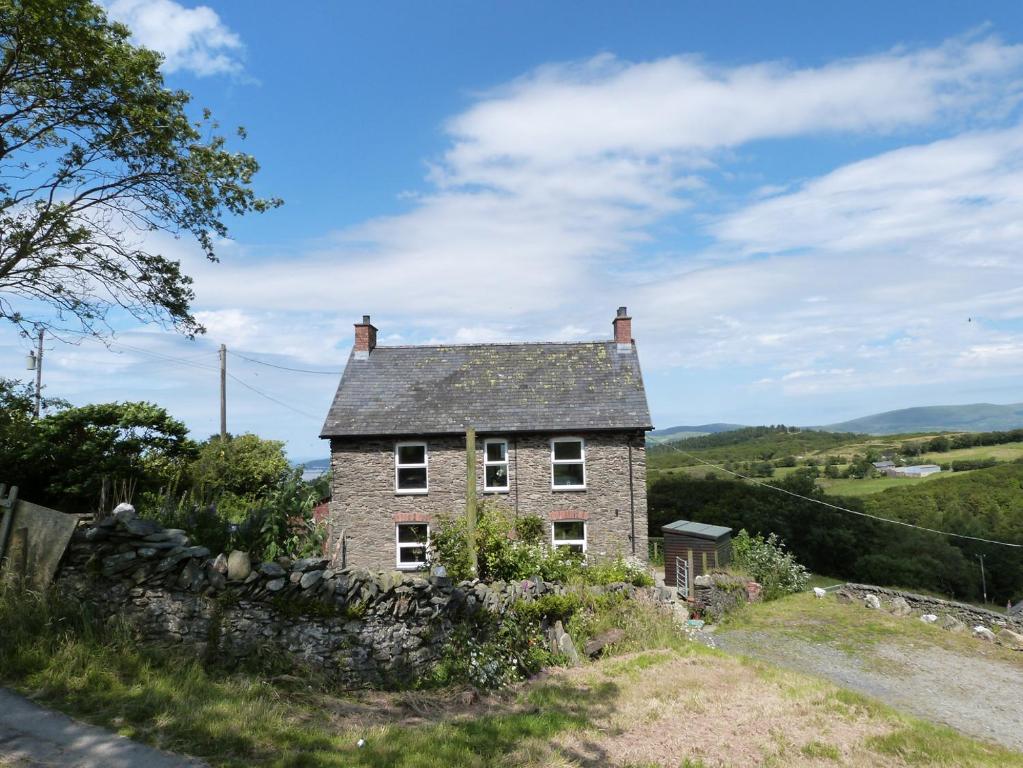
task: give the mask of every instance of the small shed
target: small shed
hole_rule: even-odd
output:
[[[716,568],[725,566],[731,561],[731,528],[683,520],[678,520],[661,527],[664,539],[665,585],[676,586],[676,559],[678,558],[687,563],[690,579]]]

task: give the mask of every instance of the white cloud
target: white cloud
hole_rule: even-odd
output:
[[[239,36],[226,26],[215,11],[204,5],[188,8],[172,0],[108,0],[106,6],[110,19],[123,23],[131,29],[134,42],[163,54],[165,58],[164,69],[168,74],[181,70],[188,70],[199,76],[236,73],[242,71],[240,57],[244,47]]]
[[[646,370],[683,365],[697,381],[705,372],[728,370],[738,385],[755,384],[759,397],[812,395],[957,380],[967,381],[1018,368],[1011,355],[1023,334],[995,326],[1020,315],[1023,281],[1015,248],[1023,231],[1023,131],[1004,117],[1017,105],[1023,49],[989,38],[956,40],[932,48],[902,49],[805,68],[777,62],[725,68],[687,55],[634,64],[607,56],[576,64],[545,67],[480,97],[447,123],[449,143],[403,214],[374,219],[291,253],[255,257],[241,245],[226,249],[215,266],[177,240],[159,243],[195,277],[200,317],[210,328],[209,341],[243,352],[310,364],[341,365],[357,318],[370,312],[386,343],[608,337],[615,306],[629,305]],[[909,141],[921,131],[948,137],[882,154],[810,180],[773,177],[721,214],[717,184],[749,142],[835,134]],[[310,402],[326,398],[333,382],[322,383],[301,393]],[[272,391],[288,391],[283,378]]]

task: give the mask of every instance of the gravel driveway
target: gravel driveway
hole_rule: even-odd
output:
[[[1023,751],[1023,668],[998,660],[980,658],[927,645],[879,644],[861,655],[853,655],[834,647],[761,631],[734,630],[714,634],[715,644],[722,649],[821,677],[884,702],[901,711],[950,726],[968,735],[999,743],[1012,749]]]

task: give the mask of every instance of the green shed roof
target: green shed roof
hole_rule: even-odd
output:
[[[707,524],[683,520],[678,520],[666,525],[662,526],[662,532],[667,533],[673,533],[693,536],[708,539],[717,540],[731,535],[732,529],[728,527]]]

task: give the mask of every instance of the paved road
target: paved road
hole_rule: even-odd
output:
[[[40,768],[54,766],[73,768],[200,768],[207,765],[200,761],[171,754],[137,743],[101,728],[76,721],[60,713],[45,709],[23,697],[0,687],[0,766],[15,766],[19,768]]]

